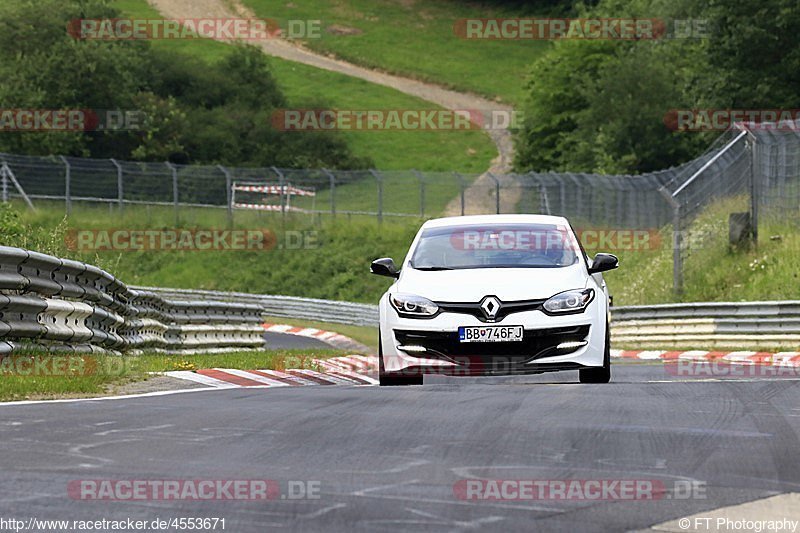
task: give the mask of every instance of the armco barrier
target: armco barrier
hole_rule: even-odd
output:
[[[275,317],[303,319],[366,326],[377,326],[379,317],[377,305],[363,304],[340,301],[284,296],[262,295],[247,293],[202,290],[170,289],[147,287],[137,288],[137,290],[151,291],[165,298],[178,299],[211,299],[223,301],[234,301],[251,303],[261,306],[264,315]]]
[[[621,307],[612,307],[612,342],[616,345],[639,349],[676,347],[687,348],[753,349],[761,348],[800,348],[800,301],[773,301],[769,302],[749,302],[691,303]],[[169,298],[211,298],[217,300],[245,301],[261,305],[266,315],[278,317],[314,320],[355,325],[378,326],[378,310],[376,305],[293,297],[176,289],[144,288]]]
[[[617,343],[640,349],[676,346],[680,347],[732,349],[743,348],[761,348],[765,349],[782,348],[798,349],[800,345],[800,301],[767,301],[759,302],[680,303],[651,306],[635,306],[612,309],[612,339]]]
[[[51,351],[106,352],[167,351],[208,351],[238,348],[257,348],[263,346],[262,309],[259,304],[237,301],[215,301],[209,298],[171,300],[151,291],[131,289],[107,272],[92,265],[17,248],[0,246],[0,355],[10,353],[16,345]]]

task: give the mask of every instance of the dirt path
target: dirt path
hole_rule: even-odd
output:
[[[475,95],[456,92],[432,84],[372,70],[316,53],[285,40],[270,39],[258,42],[259,46],[269,55],[366,80],[428,101],[448,109],[496,110],[510,113],[513,108]],[[237,17],[250,18],[256,16],[237,0],[147,0],[167,18],[230,18]],[[510,132],[505,129],[486,130],[499,151],[487,172],[495,175],[501,182],[501,212],[514,212],[520,193],[514,179],[504,175],[510,171],[513,154],[513,145]],[[465,214],[490,213],[495,212],[495,183],[487,174],[482,174],[465,192]],[[456,215],[461,213],[461,200],[458,196],[446,207],[446,215]]]

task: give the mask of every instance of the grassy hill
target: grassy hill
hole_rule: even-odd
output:
[[[425,131],[421,132],[399,131],[342,131],[341,135],[351,147],[355,155],[372,158],[377,169],[415,169],[435,171],[483,172],[497,154],[495,146],[486,134],[479,131]],[[406,95],[395,90],[340,74],[272,57],[270,62],[274,75],[290,106],[303,107],[320,106],[342,109],[431,109],[437,107],[424,100]],[[224,55],[229,45],[209,40],[153,40],[153,47],[178,51],[210,62],[217,61]],[[144,0],[116,0],[111,3],[129,17],[157,18],[161,15]]]
[[[438,0],[346,0],[335,2],[320,0],[289,2],[273,0],[243,0],[259,16],[283,21],[291,19],[323,21],[321,38],[303,39],[303,44],[313,50],[328,53],[357,64],[432,82],[498,99],[513,104],[521,102],[524,96],[523,84],[532,61],[551,45],[546,41],[478,40],[461,38],[454,33],[454,23],[461,18],[544,17],[551,15],[538,6],[510,7],[500,3],[484,4]]]

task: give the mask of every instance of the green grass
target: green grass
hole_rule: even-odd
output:
[[[55,354],[48,355],[36,350],[22,351],[0,360],[0,401],[39,399],[50,399],[97,396],[111,393],[129,383],[148,379],[152,372],[163,372],[177,370],[194,370],[210,368],[227,368],[247,370],[264,369],[283,370],[287,368],[316,368],[313,359],[324,359],[347,354],[340,350],[306,350],[244,351],[215,354],[183,355],[147,354],[134,356]],[[35,361],[39,363],[39,368],[33,371]]]
[[[391,170],[417,169],[429,171],[442,171],[483,172],[496,155],[496,149],[487,134],[479,131],[340,131],[340,135],[344,138],[356,156],[371,158],[376,168]],[[319,107],[323,105],[337,109],[430,109],[438,107],[424,100],[406,95],[395,90],[344,75],[272,57],[270,62],[277,81],[287,98],[289,108]],[[218,61],[225,55],[230,45],[215,41],[198,39],[194,40],[163,40],[153,41],[154,48],[180,52],[210,62]],[[144,0],[116,0],[113,4],[130,17],[157,18],[161,15]],[[285,132],[286,136],[301,134],[297,132]]]
[[[616,305],[640,305],[684,301],[747,301],[800,299],[800,235],[796,224],[781,220],[763,220],[759,228],[760,237],[758,248],[732,249],[728,243],[727,217],[729,212],[744,211],[742,198],[722,201],[707,210],[693,223],[690,233],[692,240],[691,254],[685,259],[684,282],[684,293],[680,298],[672,292],[672,230],[670,226],[661,230],[661,246],[655,250],[642,252],[628,251],[620,254],[620,269],[606,274],[606,278]]]
[[[293,2],[270,0],[243,0],[258,16],[275,19],[285,28],[287,20],[322,20],[322,30],[320,38],[301,39],[304,45],[314,50],[334,55],[350,62],[483,95],[514,104],[522,103],[524,96],[524,82],[530,64],[550,46],[546,41],[466,40],[455,35],[453,28],[455,20],[466,18],[492,18],[528,16],[545,17],[549,14],[535,8],[511,8],[496,4],[463,3],[444,0],[410,0],[406,1],[380,0],[346,0],[335,2],[312,0]]]

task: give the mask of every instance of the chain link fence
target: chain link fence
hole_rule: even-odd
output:
[[[670,220],[668,205],[658,193],[658,189],[677,175],[682,167],[640,176],[615,176],[569,173],[534,173],[501,175],[446,172],[304,169],[251,168],[87,159],[57,156],[41,157],[0,154],[3,202],[12,199],[62,201],[67,214],[77,202],[107,204],[121,210],[130,205],[172,206],[176,212],[189,207],[226,209],[232,219],[236,210],[247,210],[362,215],[382,219],[388,217],[410,217],[427,218],[444,215],[533,212],[563,215],[588,224],[621,227],[659,227]]]
[[[740,125],[724,133],[699,157],[675,168],[639,175],[609,175],[553,172],[499,175],[446,172],[258,168],[230,167],[87,159],[55,156],[41,157],[0,154],[0,179],[3,201],[20,197],[33,207],[38,200],[62,202],[67,214],[75,203],[108,204],[113,211],[137,205],[172,207],[177,225],[183,211],[199,207],[225,211],[228,224],[233,225],[237,211],[296,213],[321,216],[367,216],[381,221],[394,217],[429,218],[444,215],[495,213],[539,213],[567,216],[576,227],[673,231],[673,287],[680,294],[687,269],[703,267],[694,259],[712,247],[724,247],[743,239],[757,241],[760,218],[800,221],[800,130],[795,123],[792,127],[748,128]]]

